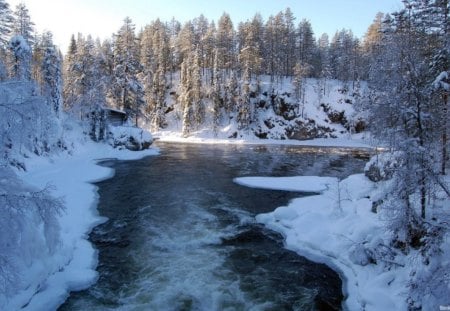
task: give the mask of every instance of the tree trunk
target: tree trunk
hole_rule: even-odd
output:
[[[422,176],[420,188],[420,193],[421,199],[420,197],[421,209],[421,215],[422,219],[425,219],[426,217],[426,185],[425,178],[426,177]],[[422,173],[423,175],[425,174],[423,173]]]
[[[442,143],[442,157],[441,170],[441,174],[444,175],[446,174],[446,170],[447,152],[447,128],[448,122],[447,118],[448,112],[448,95],[446,92],[443,96],[443,100],[444,104],[443,109],[443,117],[444,125],[443,123]]]

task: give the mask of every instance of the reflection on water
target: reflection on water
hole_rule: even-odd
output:
[[[364,161],[355,155],[327,149],[275,146],[221,146],[166,144],[159,144],[161,155],[131,162],[109,162],[104,164],[116,168],[115,178],[98,183],[100,196],[99,213],[110,220],[95,228],[89,237],[99,251],[99,281],[87,290],[72,294],[60,310],[339,310],[342,299],[341,281],[336,273],[324,265],[314,263],[283,248],[282,237],[255,223],[254,216],[259,213],[268,212],[303,194],[247,188],[233,183],[232,178],[251,175],[268,176],[320,175],[342,178],[363,169]]]

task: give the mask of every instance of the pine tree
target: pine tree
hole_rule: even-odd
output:
[[[228,13],[223,13],[218,22],[217,31],[217,36],[216,40],[219,53],[219,64],[220,68],[225,70],[229,74],[234,67],[235,63],[235,35],[234,31],[233,24],[230,17]]]
[[[226,115],[230,116],[230,122],[231,120],[231,115],[232,115],[236,112],[236,108],[238,95],[238,81],[235,73],[233,72],[229,78],[227,79],[224,92],[224,107]]]
[[[181,65],[180,91],[180,100],[183,113],[182,118],[182,133],[184,137],[188,137],[192,129],[193,125],[193,114],[192,103],[193,99],[192,92],[192,83],[190,74],[189,69],[189,64],[190,58],[186,58]]]
[[[242,91],[239,97],[237,110],[238,110],[237,118],[238,128],[241,130],[248,130],[253,118],[253,111],[250,99],[250,86],[251,80],[249,67],[245,67],[242,79]]]
[[[381,51],[380,48],[382,37],[384,14],[382,13],[377,13],[375,18],[373,22],[369,27],[364,36],[361,46],[362,59],[362,63],[359,69],[359,74],[362,79],[367,80],[370,74],[370,68],[373,67],[369,64],[374,61],[378,58]]]
[[[205,114],[205,109],[202,97],[202,80],[200,62],[200,51],[197,49],[193,54],[191,58],[192,62],[192,68],[190,68],[190,78],[192,82],[192,100],[194,123],[195,128],[197,128],[204,122]]]
[[[257,29],[255,29],[253,22],[247,22],[241,25],[240,35],[242,36],[242,41],[239,55],[238,60],[239,58],[240,67],[243,71],[247,70],[250,77],[254,74],[259,75],[261,71],[262,58],[260,53],[261,47],[259,46]]]
[[[35,41],[34,32],[34,24],[31,20],[28,9],[24,3],[21,3],[17,5],[13,14],[12,35],[19,35],[23,37],[29,46],[33,45]]]
[[[202,14],[193,20],[194,32],[194,46],[197,47],[200,60],[200,66],[202,69],[202,75],[205,75],[205,69],[207,65],[208,59],[208,55],[206,54],[207,46],[206,36],[208,32],[209,24],[208,19]]]
[[[210,69],[214,67],[215,58],[216,42],[216,31],[217,33],[216,27],[214,22],[211,22],[208,27],[207,31],[203,38],[204,54],[204,68],[208,68]],[[211,85],[213,82],[214,77],[212,72],[211,71],[210,80]]]
[[[306,77],[308,76],[309,72],[309,68],[308,66],[304,66],[299,63],[297,63],[294,68],[294,77],[293,82],[294,96],[299,105],[300,109],[300,114],[302,118],[304,117],[305,99],[306,92],[305,87],[306,89]]]
[[[221,113],[220,115],[222,103],[221,91],[220,74],[218,62],[218,51],[216,48],[214,54],[213,78],[212,93],[211,95],[213,103],[213,130],[216,137],[218,132],[220,123]]]
[[[275,16],[270,16],[265,26],[265,36],[264,40],[266,49],[265,50],[265,58],[267,62],[266,68],[265,72],[271,76],[271,82],[273,82],[280,77],[283,73],[283,63],[284,59],[282,55],[282,51],[284,50],[284,46],[282,44],[283,33],[285,32],[284,27],[284,20],[282,11]]]
[[[9,4],[4,0],[0,0],[0,45],[3,46],[7,46],[8,43],[11,35],[13,19],[12,12],[11,12]]]
[[[295,22],[295,18],[290,8],[289,7],[285,10],[284,14],[285,28],[284,26],[285,32],[283,41],[284,49],[284,74],[287,76],[292,76],[293,72],[292,70],[295,63],[296,55],[296,31],[294,23]]]
[[[182,62],[187,59],[194,50],[195,49],[194,38],[195,38],[194,29],[192,22],[188,21],[190,22],[185,23],[183,27],[179,33],[177,43],[180,61]]]
[[[297,61],[304,67],[312,67],[313,63],[313,58],[316,47],[313,30],[311,25],[309,21],[304,19],[299,23],[297,32],[298,34],[298,47],[297,51],[298,51]],[[309,72],[313,72],[312,70]]]

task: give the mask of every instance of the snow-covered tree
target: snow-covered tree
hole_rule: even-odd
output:
[[[193,102],[192,85],[191,76],[189,70],[189,64],[190,58],[186,58],[181,65],[180,90],[180,95],[179,95],[181,107],[183,112],[182,119],[182,133],[184,137],[189,136],[193,126],[193,113],[192,100]]]
[[[305,102],[306,90],[306,78],[308,75],[310,70],[310,66],[297,63],[294,68],[294,76],[293,83],[294,97],[298,103],[298,105],[300,108],[300,114],[303,119],[304,115]]]
[[[193,22],[189,21],[184,24],[184,25],[181,29],[181,30],[178,34],[177,46],[179,54],[179,58],[181,62],[187,59],[195,48],[195,46],[194,42],[195,36]]]
[[[53,36],[51,32],[45,32],[40,39],[39,48],[42,52],[42,61],[40,65],[41,69],[41,80],[39,81],[43,95],[47,97],[50,105],[58,117],[62,109],[62,58],[58,48],[53,44]]]
[[[238,95],[238,81],[235,73],[232,73],[230,77],[226,80],[224,91],[224,105],[225,113],[230,116],[236,112],[236,108]]]
[[[384,21],[383,37],[376,64],[372,64],[370,84],[374,91],[369,106],[373,133],[382,140],[389,143],[391,148],[397,152],[399,165],[394,177],[396,182],[389,195],[390,199],[386,201],[386,208],[392,210],[396,217],[390,217],[391,223],[390,227],[394,233],[394,237],[409,247],[426,248],[428,243],[433,243],[429,235],[435,228],[429,214],[433,208],[433,193],[438,187],[450,195],[439,175],[441,167],[440,162],[442,123],[442,109],[432,99],[432,82],[435,78],[429,71],[430,54],[426,42],[433,39],[431,33],[423,31],[422,23],[426,17],[417,13],[409,1],[405,1],[405,8]],[[427,243],[420,242],[429,239]]]
[[[228,74],[235,65],[235,34],[233,24],[230,15],[226,13],[222,13],[224,14],[219,18],[217,29],[217,35],[216,40],[217,48],[219,51],[219,65],[221,69],[225,69]]]
[[[222,98],[220,78],[220,74],[218,62],[218,50],[216,49],[214,53],[213,79],[212,89],[211,93],[211,97],[213,102],[213,130],[216,136],[217,136],[219,126],[221,117],[221,108],[223,99]]]
[[[166,84],[167,86],[166,75],[170,69],[170,54],[169,37],[167,27],[157,19],[156,21],[146,27],[141,35],[140,60],[141,58],[142,72],[140,75],[140,80],[144,88],[146,103],[146,113],[150,116],[152,127],[155,131],[165,126],[165,106]]]
[[[109,95],[113,103],[118,109],[122,109],[135,119],[135,123],[137,127],[139,117],[142,113],[143,104],[144,102],[141,96],[143,95],[142,86],[137,76],[141,70],[139,60],[138,46],[135,33],[135,26],[130,18],[124,18],[123,24],[115,36],[114,47],[114,56],[113,79]]]
[[[188,58],[182,63],[180,87],[180,99],[183,110],[183,135],[188,136],[193,129],[196,129],[204,122],[205,112],[201,89],[202,87],[201,71],[200,64],[199,51],[197,50],[190,54]]]
[[[197,128],[202,124],[205,118],[205,110],[202,93],[202,80],[200,60],[200,51],[197,49],[192,55],[191,59],[190,78],[192,82],[192,96],[193,94],[192,101],[193,99],[192,107],[193,105],[194,126]]]
[[[22,36],[29,46],[32,46],[35,42],[34,28],[34,24],[31,20],[28,9],[24,3],[21,3],[16,6],[13,16],[12,35],[18,35]]]
[[[11,35],[12,25],[14,19],[8,2],[5,1],[7,0],[0,0],[0,45],[6,46],[8,43]]]
[[[250,71],[249,67],[245,67],[242,79],[242,89],[237,104],[237,121],[239,129],[244,130],[248,130],[253,118],[253,108],[250,99],[250,91],[251,93],[250,86],[251,82]]]
[[[24,38],[20,34],[12,37],[9,44],[10,56],[10,67],[9,71],[12,78],[19,80],[31,80],[31,49]]]

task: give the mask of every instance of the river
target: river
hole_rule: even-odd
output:
[[[366,159],[355,151],[333,148],[317,148],[278,146],[226,145],[206,145],[158,143],[162,154],[135,161],[104,161],[103,165],[115,168],[114,178],[97,183],[100,198],[98,212],[110,220],[96,227],[89,237],[99,252],[99,281],[87,290],[73,293],[59,310],[297,310],[339,310],[343,299],[342,284],[338,274],[323,264],[314,263],[283,247],[283,237],[254,222],[254,215],[267,212],[288,203],[292,198],[309,194],[247,188],[233,183],[233,178],[245,176],[286,176],[307,175],[330,176],[342,178],[362,171]]]

